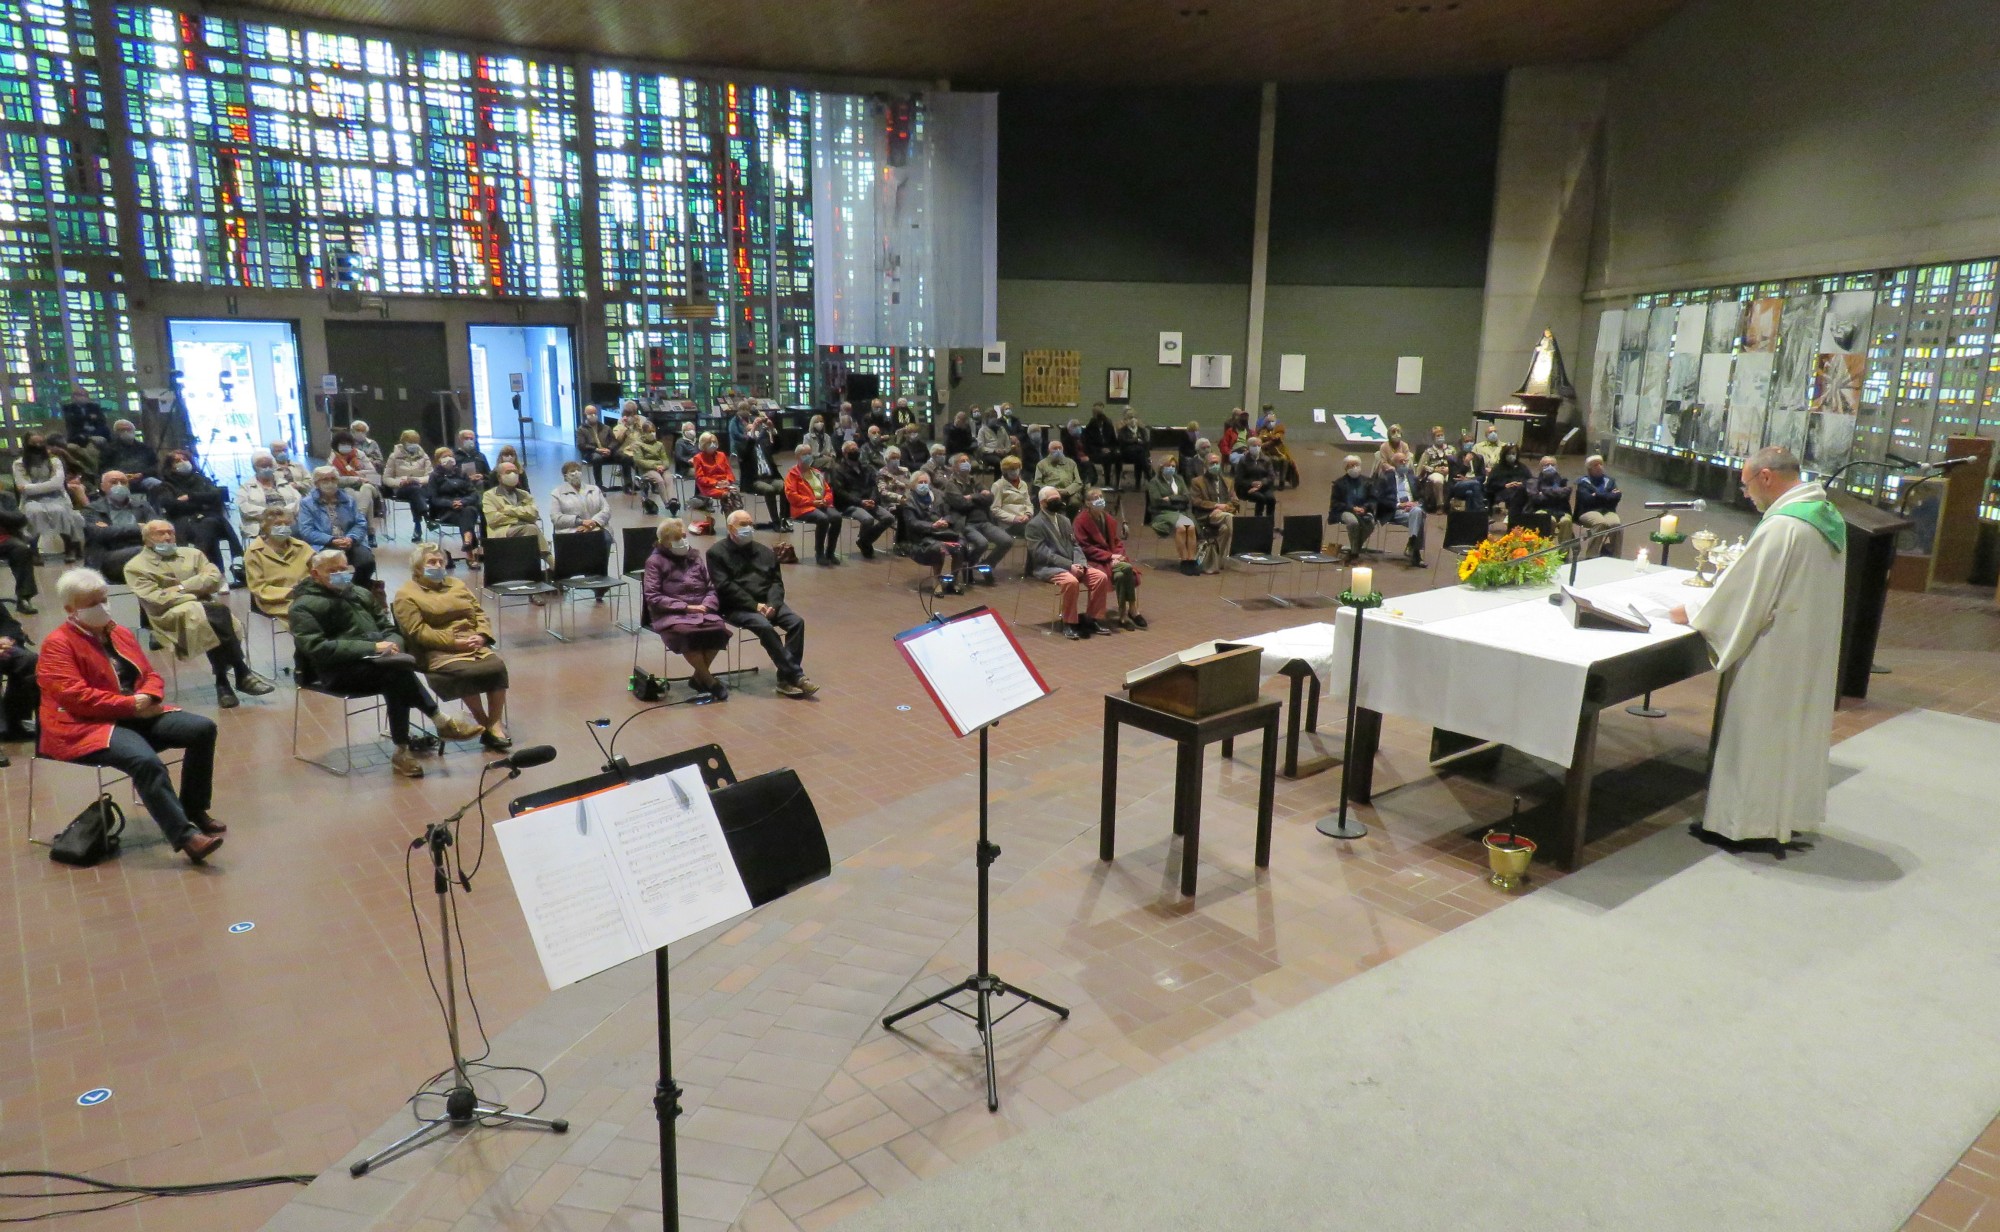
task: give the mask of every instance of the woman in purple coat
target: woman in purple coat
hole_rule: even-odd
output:
[[[728,645],[729,628],[719,614],[719,607],[703,554],[686,542],[686,526],[680,518],[670,518],[660,524],[656,545],[646,563],[643,587],[645,610],[650,627],[659,634],[668,651],[682,656],[692,667],[691,685],[719,701],[727,700],[727,686],[709,670],[714,657]]]

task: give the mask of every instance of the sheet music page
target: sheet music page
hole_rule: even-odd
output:
[[[561,988],[645,952],[644,940],[626,907],[611,854],[602,843],[579,832],[585,802],[572,800],[495,824],[494,831],[551,990]]]
[[[968,733],[1042,697],[1046,692],[994,614],[987,613],[938,626],[902,643],[961,734]]]
[[[690,766],[584,800],[593,829],[600,827],[622,881],[628,907],[648,948],[658,948],[750,910],[750,901],[698,767]]]

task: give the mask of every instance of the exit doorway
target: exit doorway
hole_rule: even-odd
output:
[[[468,329],[476,429],[482,441],[571,441],[576,416],[575,367],[570,328],[562,326],[469,325]]]
[[[188,413],[192,437],[206,467],[219,479],[238,482],[249,473],[249,455],[274,440],[300,441],[303,387],[296,331],[292,321],[170,318],[167,322],[169,345],[181,397]]]

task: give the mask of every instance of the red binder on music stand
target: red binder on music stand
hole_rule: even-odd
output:
[[[949,618],[933,621],[896,635],[897,647],[958,737],[967,736],[1044,697],[1050,690],[1001,616],[989,608],[979,607]]]

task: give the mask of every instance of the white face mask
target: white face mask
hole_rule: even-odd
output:
[[[510,472],[500,476],[500,482],[504,487],[512,488],[518,485],[519,480],[516,474]]]
[[[685,540],[677,540],[667,544],[667,549],[673,556],[684,557],[690,552],[690,547]]]
[[[78,609],[72,613],[72,618],[85,627],[91,629],[102,629],[113,622],[107,603],[101,603]]]

